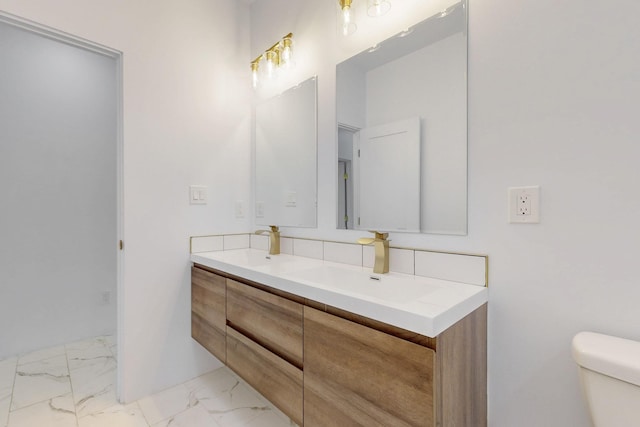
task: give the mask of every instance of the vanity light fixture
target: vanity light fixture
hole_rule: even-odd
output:
[[[357,26],[355,22],[355,11],[352,5],[352,0],[338,0],[339,8],[339,24],[341,28],[341,32],[344,36],[348,36],[352,34],[357,30]]]
[[[264,58],[265,62],[265,73],[267,78],[270,79],[274,77],[279,67],[291,67],[293,63],[293,51],[292,47],[293,43],[293,34],[289,33],[257,57],[250,63],[252,72],[252,83],[254,90],[258,86],[260,78],[260,63]]]
[[[367,12],[369,16],[375,17],[384,15],[390,10],[391,6],[390,2],[387,0],[368,0]]]

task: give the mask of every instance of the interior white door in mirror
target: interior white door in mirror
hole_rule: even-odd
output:
[[[418,117],[366,128],[355,134],[354,142],[354,188],[356,228],[372,230],[420,232],[420,121]]]
[[[303,82],[279,95],[257,104],[255,111],[255,224],[304,227],[315,227],[317,222],[316,206],[317,194],[317,172],[316,77]]]

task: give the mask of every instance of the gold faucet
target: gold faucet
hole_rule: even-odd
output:
[[[270,238],[269,251],[269,255],[275,255],[280,254],[280,236],[279,227],[274,225],[270,225],[270,230],[258,230],[254,233],[260,235],[260,234],[269,233]]]
[[[367,245],[374,244],[375,256],[374,273],[384,274],[389,272],[389,239],[387,241],[388,233],[382,233],[375,231],[369,231],[374,234],[375,238],[360,238],[357,242],[363,245]]]

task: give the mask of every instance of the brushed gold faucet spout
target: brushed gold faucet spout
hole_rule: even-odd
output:
[[[375,231],[371,231],[375,237],[373,238],[362,238],[357,240],[359,244],[367,245],[374,244],[375,256],[374,273],[383,274],[389,272],[389,239],[387,241],[388,233],[382,233]]]
[[[280,236],[279,227],[274,225],[270,225],[270,230],[258,230],[254,233],[260,235],[260,234],[269,233],[270,240],[269,249],[269,255],[275,255],[280,254]]]

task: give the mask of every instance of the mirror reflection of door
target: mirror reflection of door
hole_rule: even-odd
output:
[[[420,119],[416,117],[361,129],[358,138],[354,138],[354,171],[355,229],[420,232]]]
[[[353,229],[354,225],[353,204],[354,204],[353,181],[352,171],[353,147],[353,139],[358,130],[357,128],[340,125],[338,133],[339,150],[338,161],[338,198],[337,223],[339,229]]]

